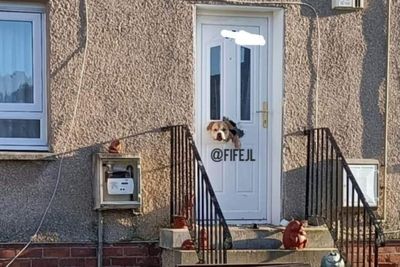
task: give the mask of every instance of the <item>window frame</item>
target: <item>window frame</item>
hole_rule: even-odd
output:
[[[35,151],[48,151],[47,114],[47,51],[46,10],[44,5],[40,4],[27,3],[9,4],[5,3],[0,5],[0,20],[11,21],[26,21],[32,23],[33,52],[32,50],[33,66],[34,100],[33,104],[29,103],[12,103],[0,104],[0,119],[31,119],[40,121],[40,138],[0,138],[0,150]]]

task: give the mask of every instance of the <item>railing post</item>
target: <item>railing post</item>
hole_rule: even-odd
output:
[[[378,267],[378,258],[379,250],[378,237],[379,239],[378,234],[379,236],[378,230],[379,229],[375,228],[375,232],[374,245],[374,266],[377,267]]]
[[[310,204],[309,212],[309,216],[313,216],[314,214],[314,204],[315,192],[314,194],[315,181],[314,164],[315,160],[314,155],[315,157],[315,130],[310,130],[311,148],[311,152],[310,150],[311,155],[310,164],[310,173],[311,171],[310,178],[310,189],[309,206]]]
[[[305,209],[305,219],[308,220],[309,216],[309,201],[310,181],[310,165],[311,141],[311,135],[309,130],[305,130],[305,135],[307,135],[307,157],[306,176],[306,190]]]
[[[174,129],[176,129],[172,127],[169,129],[170,139],[170,222],[171,226],[173,224],[174,202],[174,194],[173,196],[174,188],[174,167],[175,169],[174,162],[174,152],[175,154],[174,148],[174,144],[175,140],[174,135]]]

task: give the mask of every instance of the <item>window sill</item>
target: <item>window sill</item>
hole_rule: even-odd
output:
[[[0,151],[0,161],[53,161],[57,159],[56,154],[47,152],[5,152]]]

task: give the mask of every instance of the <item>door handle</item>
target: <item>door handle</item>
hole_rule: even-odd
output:
[[[264,101],[262,106],[262,110],[259,110],[255,112],[257,113],[261,113],[262,115],[263,127],[266,128],[268,127],[268,117],[269,113],[268,108],[268,103],[265,101]]]

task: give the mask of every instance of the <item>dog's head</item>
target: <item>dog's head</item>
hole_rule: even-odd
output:
[[[230,139],[230,130],[232,127],[230,124],[224,121],[213,121],[215,122],[210,122],[208,126],[207,125],[207,129],[210,133],[213,139],[219,141],[229,141]]]

